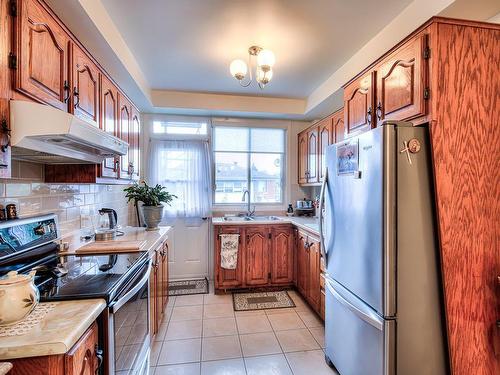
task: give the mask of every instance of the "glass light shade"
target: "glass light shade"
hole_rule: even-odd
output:
[[[272,69],[271,69],[267,71],[263,71],[262,69],[258,68],[257,71],[257,75],[256,80],[261,83],[265,85],[265,84],[269,83],[272,78],[273,74],[273,73]]]
[[[275,57],[273,52],[269,50],[265,49],[261,51],[260,51],[258,55],[257,56],[257,63],[259,67],[264,70],[268,70],[274,66],[275,62]]]
[[[247,64],[242,60],[238,59],[231,61],[230,68],[230,72],[233,77],[239,80],[241,80],[246,76],[247,72]]]

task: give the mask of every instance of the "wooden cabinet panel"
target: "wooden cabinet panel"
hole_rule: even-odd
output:
[[[299,232],[299,237],[297,243],[296,259],[297,275],[297,289],[303,296],[307,296],[308,284],[308,277],[309,261],[309,257],[307,249],[307,235],[302,232]]]
[[[351,83],[344,89],[344,118],[345,132],[347,136],[368,130],[375,126],[375,117],[373,111],[373,103],[374,93],[373,93],[375,73],[371,71],[370,73]]]
[[[341,109],[333,114],[332,119],[332,131],[333,139],[332,143],[336,143],[341,141],[344,140],[344,134],[345,130],[344,123],[344,113],[343,109]]]
[[[129,148],[126,155],[120,156],[119,169],[119,178],[124,179],[130,179],[132,173],[130,162],[131,133],[130,132],[132,125],[132,106],[126,97],[119,93],[118,96],[119,110],[118,108],[119,135],[120,139],[121,139],[129,144]]]
[[[333,118],[329,117],[320,122],[318,126],[318,142],[319,140],[318,149],[318,167],[319,179],[323,180],[324,175],[326,168],[326,157],[325,159],[326,148],[331,144],[333,139],[332,134],[332,119]]]
[[[32,0],[18,1],[18,15],[15,19],[17,64],[16,77],[14,84],[15,89],[35,100],[49,104],[57,108],[67,111],[69,94],[68,61],[69,37],[61,27],[43,7],[38,1]]]
[[[69,375],[95,375],[99,365],[96,351],[98,348],[98,328],[96,323],[93,324],[65,356],[65,373]]]
[[[162,304],[162,311],[165,312],[169,297],[169,282],[168,261],[169,257],[168,256],[169,249],[168,244],[166,240],[160,253],[161,258],[162,278],[162,287],[161,291],[162,299],[161,306]]]
[[[325,291],[323,290],[321,290],[320,301],[320,306],[319,313],[324,322],[325,319]]]
[[[243,277],[243,264],[244,248],[242,238],[244,235],[244,230],[237,226],[219,226],[214,229],[215,245],[215,255],[214,259],[215,263],[215,288],[219,289],[236,288],[244,286]],[[220,234],[239,234],[239,249],[236,269],[225,269],[220,266],[221,262],[221,258],[220,254],[221,250]]]
[[[320,287],[320,243],[313,240],[309,240],[309,259],[308,268],[309,272],[308,277],[308,283],[307,294],[308,300],[312,307],[317,311],[319,311],[320,305],[321,290]]]
[[[118,122],[118,90],[105,76],[101,76],[101,123],[100,125],[101,129],[112,135],[117,136],[119,135]],[[114,158],[106,158],[103,162],[101,168],[101,176],[103,177],[118,178],[118,161]]]
[[[299,133],[298,138],[298,183],[303,184],[307,183],[308,156],[307,145],[307,132]]]
[[[72,47],[72,81],[73,87],[71,105],[73,109],[73,113],[77,116],[86,120],[94,122],[98,127],[99,119],[99,70],[83,50],[74,44]]]
[[[140,174],[140,135],[141,131],[140,114],[136,108],[132,107],[132,114],[130,134],[130,138],[131,142],[130,144],[129,153],[131,172],[131,178],[135,180],[139,180]]]
[[[425,101],[424,97],[425,79],[425,70],[423,57],[426,46],[426,35],[420,35],[406,43],[400,48],[383,60],[376,69],[377,73],[377,104],[376,111],[377,121],[390,120],[400,120],[411,119],[420,116],[425,115]]]
[[[294,242],[294,235],[291,226],[273,226],[271,230],[271,284],[289,284],[293,282],[294,270],[294,258],[293,254]]]
[[[158,254],[156,250],[152,256],[152,266],[149,283],[150,281],[150,324],[152,335],[153,336],[159,331],[158,317],[161,313],[161,308],[158,302],[159,302],[158,296],[159,292],[158,286],[160,274],[159,276],[158,258]]]
[[[245,257],[246,265],[246,275],[245,280],[247,285],[265,285],[269,283],[270,279],[269,257],[270,243],[270,231],[268,226],[246,228],[246,253]]]
[[[314,183],[319,181],[318,176],[318,128],[314,128],[307,131],[307,153],[308,157],[307,166],[307,183]]]

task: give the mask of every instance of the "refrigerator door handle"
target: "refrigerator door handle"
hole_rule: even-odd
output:
[[[330,280],[325,280],[325,284],[330,293],[342,304],[364,321],[379,330],[383,332],[384,324],[384,320],[375,313],[369,310],[369,308],[361,308],[350,302],[345,298],[339,292],[335,290]]]
[[[324,178],[321,187],[320,195],[319,200],[319,228],[320,244],[320,248],[321,254],[323,257],[326,265],[327,260],[326,255],[326,253],[325,240],[323,230],[323,210],[324,200],[326,188],[328,177],[328,168],[325,169]]]

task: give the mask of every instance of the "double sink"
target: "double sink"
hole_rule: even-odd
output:
[[[228,222],[263,222],[276,221],[280,221],[282,220],[278,217],[274,216],[225,216],[224,218],[223,216],[223,221]]]

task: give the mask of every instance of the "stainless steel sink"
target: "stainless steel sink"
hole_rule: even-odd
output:
[[[279,221],[280,219],[278,217],[274,216],[254,216],[251,218],[255,221]]]
[[[232,222],[237,222],[250,221],[254,220],[250,217],[246,216],[241,217],[239,216],[225,216],[227,217],[223,217],[224,222],[225,221]]]
[[[227,216],[223,217],[223,220],[229,222],[236,222],[255,221],[261,222],[266,221],[277,221],[281,220],[277,217],[275,216]]]

